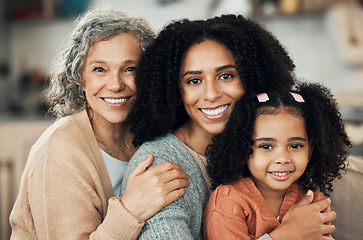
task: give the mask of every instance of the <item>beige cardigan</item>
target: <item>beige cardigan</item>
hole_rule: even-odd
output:
[[[10,223],[12,227],[12,234],[11,239],[97,239],[136,239],[144,224],[126,210],[117,197],[114,197],[112,186],[100,151],[93,133],[89,119],[85,110],[75,114],[61,119],[57,121],[45,131],[32,148],[22,177],[19,193],[10,216]]]

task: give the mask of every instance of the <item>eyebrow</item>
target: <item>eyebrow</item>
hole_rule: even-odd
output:
[[[99,64],[108,63],[104,60],[96,60],[98,59],[90,61],[89,65],[90,63],[90,65],[93,64]],[[127,64],[130,63],[135,63],[138,61],[134,59],[128,59],[124,61],[122,62]]]
[[[233,65],[229,64],[230,65],[226,65],[216,68],[216,72],[231,68],[233,68],[237,69],[237,67]]]
[[[276,142],[277,140],[273,138],[269,138],[268,137],[264,138],[259,138],[254,140],[254,142],[262,142],[269,141]],[[288,139],[290,140],[288,141],[302,141],[307,142],[307,140],[305,138],[301,137],[293,137]]]
[[[216,72],[218,72],[226,69],[233,68],[237,69],[237,67],[233,65],[230,64],[228,65],[221,66],[216,68]],[[192,71],[187,71],[180,77],[183,77],[187,75],[200,74],[202,74],[202,71],[196,70],[190,70]]]

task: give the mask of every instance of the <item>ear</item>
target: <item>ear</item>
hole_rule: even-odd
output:
[[[81,85],[83,91],[85,92],[86,90],[86,83],[83,79]]]

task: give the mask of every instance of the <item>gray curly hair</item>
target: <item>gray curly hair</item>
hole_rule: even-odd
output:
[[[83,80],[82,73],[86,56],[91,45],[101,41],[106,40],[121,33],[130,33],[139,39],[140,44],[142,51],[153,41],[156,36],[155,32],[151,25],[145,20],[141,18],[129,16],[122,12],[114,10],[104,10],[90,10],[77,19],[78,23],[70,37],[70,42],[63,50],[59,52],[53,63],[50,71],[48,75],[49,87],[44,92],[44,97],[46,102],[49,106],[48,112],[54,114],[58,117],[70,115],[85,108],[87,101],[83,92],[82,87]]]

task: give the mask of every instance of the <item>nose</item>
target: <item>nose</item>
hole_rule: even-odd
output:
[[[204,92],[204,96],[205,100],[212,101],[213,101],[217,100],[220,96],[220,87],[217,82],[211,79],[205,81]]]
[[[123,79],[120,73],[118,72],[113,72],[108,80],[106,87],[109,91],[117,92],[123,90],[125,87],[125,83],[124,85]]]
[[[290,157],[287,150],[282,150],[278,151],[275,161],[275,164],[283,164],[281,165],[289,164],[291,162]]]

